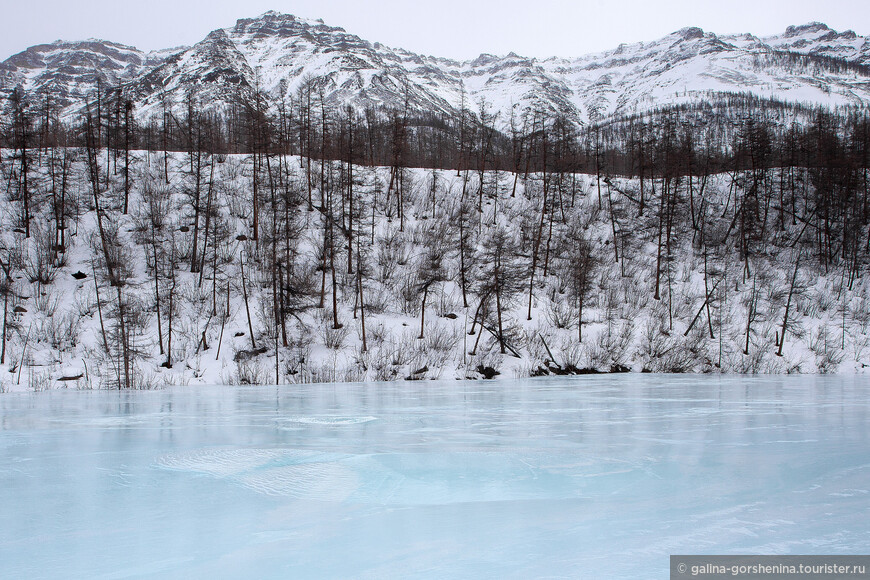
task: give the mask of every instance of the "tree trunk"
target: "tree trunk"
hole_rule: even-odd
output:
[[[362,353],[367,351],[365,320],[365,309],[363,296],[362,275],[362,271],[360,267],[359,257],[359,251],[358,249],[357,270],[357,278],[359,297],[361,328],[361,336],[362,342],[361,349]],[[359,241],[356,242],[359,249]]]
[[[252,349],[256,349],[256,345],[254,335],[249,305],[248,295],[246,287],[246,280],[244,272],[244,262],[240,255],[240,268],[242,280],[243,298],[244,300],[249,330],[252,347]]]
[[[154,263],[154,276],[156,305],[156,311],[158,335],[159,351],[160,355],[164,355],[162,327],[160,308],[159,276],[157,248],[156,238],[152,243]]]
[[[4,295],[4,313],[3,317],[2,338],[2,349],[0,349],[0,365],[5,364],[6,345],[7,327],[8,305],[8,297],[10,289]]]
[[[799,253],[796,259],[795,266],[791,282],[781,330],[779,341],[779,346],[776,355],[781,357],[783,348],[791,302],[794,294],[800,259]]]
[[[429,286],[427,284],[424,288],[421,309],[421,330],[418,339],[424,339],[424,331],[425,309]]]

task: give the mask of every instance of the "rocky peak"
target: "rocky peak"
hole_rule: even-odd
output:
[[[793,26],[788,26],[784,34],[785,38],[790,38],[804,34],[808,34],[831,30],[826,24],[818,22],[812,22],[803,25]]]
[[[705,32],[701,28],[695,27],[686,27],[674,33],[676,35],[685,40],[701,39],[705,37]]]
[[[249,35],[256,38],[273,37],[285,38],[295,36],[302,36],[329,35],[345,33],[345,30],[339,27],[326,26],[322,20],[307,20],[293,15],[280,13],[275,11],[269,11],[256,18],[244,19],[238,19],[232,30],[233,35]]]
[[[72,42],[58,40],[53,43],[33,46],[7,59],[4,64],[13,67],[20,67],[26,69],[38,69],[46,66],[51,62],[73,62],[99,64],[107,59],[120,63],[136,65],[141,65],[145,60],[145,55],[136,48],[117,43],[96,39]]]

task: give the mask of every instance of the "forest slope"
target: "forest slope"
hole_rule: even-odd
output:
[[[122,152],[59,148],[31,152],[28,208],[12,186],[0,202],[0,255],[5,329],[0,389],[132,387],[203,383],[274,383],[453,378],[515,377],[564,372],[616,371],[766,373],[803,372],[862,372],[870,362],[870,286],[866,275],[867,227],[828,212],[813,194],[819,177],[806,169],[748,170],[702,177],[621,178],[569,173],[522,173],[369,167],[283,155],[221,155],[132,151],[126,163]],[[7,186],[18,172],[12,151],[4,150],[2,169]]]

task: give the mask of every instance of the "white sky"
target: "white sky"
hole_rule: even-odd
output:
[[[821,21],[838,30],[853,29],[860,35],[870,36],[870,0],[418,0],[21,0],[4,2],[0,40],[0,61],[32,45],[58,40],[107,39],[147,50],[194,44],[214,29],[232,26],[238,18],[255,17],[270,9],[311,19],[322,18],[326,24],[342,27],[364,39],[425,54],[462,59],[474,58],[481,53],[505,54],[512,51],[524,56],[576,56],[617,47],[621,43],[653,40],[686,26],[696,26],[720,34],[747,32],[762,36],[783,32],[787,25]]]

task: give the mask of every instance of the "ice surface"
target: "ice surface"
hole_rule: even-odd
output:
[[[432,382],[232,388],[179,388],[155,392],[50,392],[0,395],[0,578],[117,578],[134,577],[213,578],[535,578],[666,578],[669,553],[864,553],[870,542],[870,432],[867,377],[722,377],[622,375],[497,382]]]

